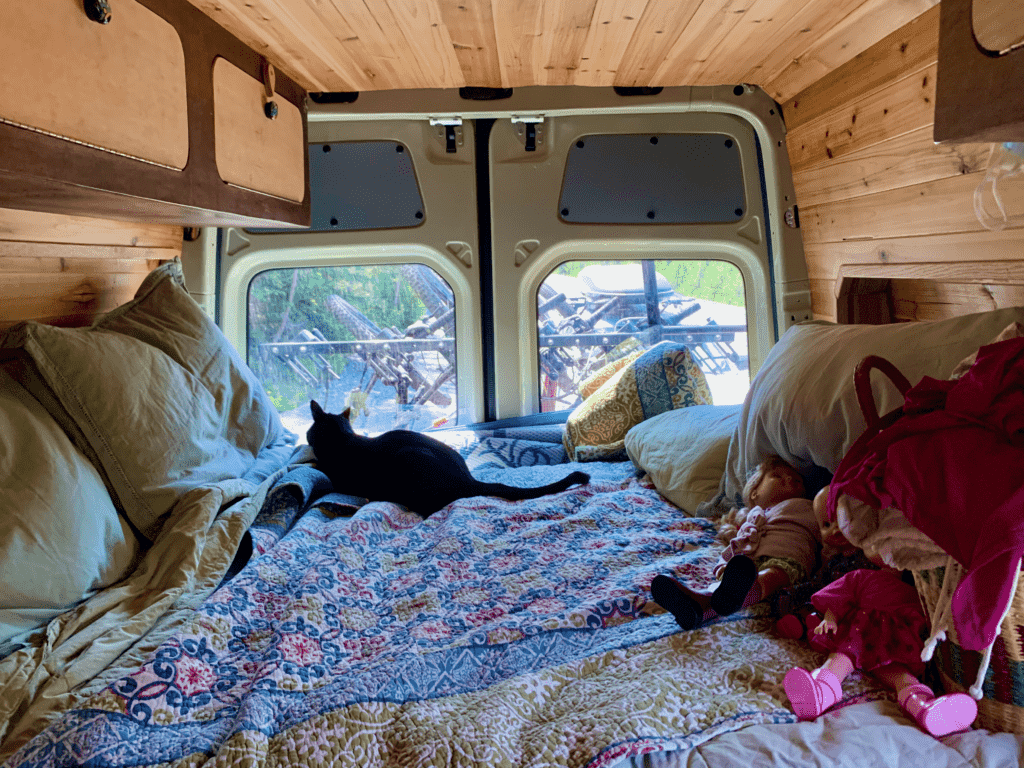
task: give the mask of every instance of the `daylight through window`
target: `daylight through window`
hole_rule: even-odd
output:
[[[749,387],[749,374],[745,298],[742,275],[736,266],[719,260],[573,261],[558,265],[541,284],[538,297],[538,338],[541,411],[569,410],[582,401],[580,391],[585,381],[608,364],[666,340],[687,345],[707,379],[715,405],[741,403]]]
[[[286,427],[303,438],[311,420],[308,401],[315,398],[330,413],[351,407],[354,427],[362,434],[377,434],[395,428],[421,430],[456,422],[457,415],[454,296],[449,286],[434,270],[419,264],[367,266],[333,266],[267,270],[251,281],[248,297],[248,362],[263,382]]]

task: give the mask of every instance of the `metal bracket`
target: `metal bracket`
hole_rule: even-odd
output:
[[[262,65],[262,81],[264,89],[264,112],[266,117],[272,120],[276,118],[278,114],[278,104],[273,100],[276,84],[276,73],[272,64],[267,60],[263,58]]]
[[[463,146],[463,121],[461,117],[449,117],[445,118],[429,118],[430,126],[437,126],[437,136],[445,142],[445,149],[446,153],[455,153],[458,146]]]
[[[512,115],[511,120],[512,124],[517,126],[517,135],[523,139],[525,146],[525,151],[531,152],[536,150],[537,146],[543,144],[543,135],[544,137],[543,124],[545,119],[543,115]]]
[[[106,0],[84,0],[84,9],[87,16],[90,20],[100,24],[106,24],[110,23],[112,16],[109,4]]]

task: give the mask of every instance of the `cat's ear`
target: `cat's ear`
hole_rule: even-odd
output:
[[[313,418],[316,420],[324,416],[325,413],[319,404],[314,400],[310,400],[310,407]]]
[[[346,407],[346,409],[342,412],[341,416],[347,420],[350,420],[351,407]]]

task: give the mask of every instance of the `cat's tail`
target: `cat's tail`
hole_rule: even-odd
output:
[[[574,471],[563,479],[543,486],[535,487],[521,487],[511,486],[500,483],[481,483],[480,495],[495,496],[513,501],[537,498],[546,495],[560,492],[576,484],[587,484],[591,478],[587,473],[580,471]]]

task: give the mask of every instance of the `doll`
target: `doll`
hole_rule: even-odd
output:
[[[743,490],[745,518],[715,567],[717,581],[704,590],[694,590],[665,575],[658,575],[652,580],[651,589],[653,600],[672,614],[682,629],[691,629],[759,602],[780,589],[802,580],[815,569],[820,543],[820,532],[810,499],[806,498],[804,482],[800,474],[778,456],[769,456],[752,473]]]
[[[849,542],[835,522],[827,522],[828,517],[826,509],[828,490],[827,486],[814,497],[813,508],[818,521],[822,539],[821,565],[811,577],[775,592],[768,600],[771,612],[777,619],[774,630],[778,636],[793,640],[807,639],[821,619],[810,600],[815,593],[852,571],[860,569],[878,570],[879,556],[874,552],[868,553]]]
[[[824,664],[811,672],[797,666],[787,672],[783,682],[785,692],[799,719],[813,719],[832,707],[842,696],[841,681],[856,668],[869,673],[896,692],[899,705],[930,735],[940,736],[967,729],[977,715],[977,703],[969,696],[960,692],[938,696],[918,679],[925,669],[921,657],[923,638],[929,634],[929,623],[923,612],[915,588],[901,579],[899,572],[875,558],[871,558],[879,568],[853,570],[815,593],[810,599],[817,613],[808,616],[808,639],[813,649],[830,653]],[[822,539],[835,542],[842,535],[835,523],[827,520],[824,502],[814,506],[820,517]]]
[[[768,603],[771,615],[777,618],[774,629],[777,636],[795,640],[806,639],[820,620],[811,601],[813,594],[832,583],[849,572],[860,569],[877,570],[878,566],[866,557],[862,550],[854,548],[850,550],[839,550],[824,544],[821,551],[821,566],[810,578],[783,589],[770,596]]]

